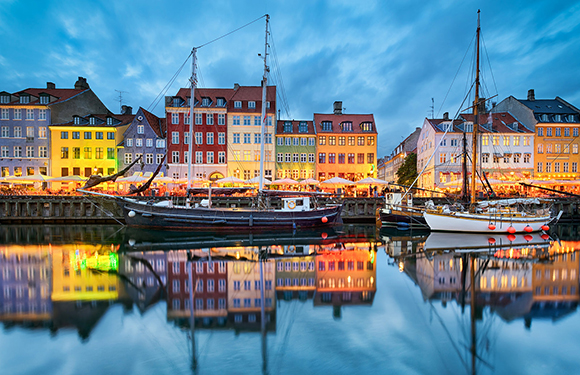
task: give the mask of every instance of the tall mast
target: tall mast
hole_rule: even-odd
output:
[[[259,192],[261,193],[263,189],[264,183],[264,169],[265,147],[265,133],[266,121],[267,87],[267,77],[268,69],[267,62],[268,32],[269,16],[270,15],[266,14],[266,20],[265,43],[265,50],[263,58],[264,62],[264,70],[262,82],[262,96],[261,129],[260,170],[260,175]]]
[[[472,136],[472,165],[471,188],[471,203],[472,205],[476,203],[476,179],[477,157],[477,137],[478,123],[479,89],[480,83],[479,79],[480,69],[479,63],[480,57],[479,43],[480,39],[480,10],[478,10],[477,33],[477,38],[476,69],[475,92],[474,104],[473,108],[474,120]]]
[[[192,75],[190,79],[191,86],[190,95],[190,110],[189,133],[189,146],[187,182],[187,189],[191,187],[192,177],[193,149],[193,138],[194,130],[193,132],[194,116],[195,94],[195,89],[197,84],[196,69],[196,54],[197,48],[192,48]]]

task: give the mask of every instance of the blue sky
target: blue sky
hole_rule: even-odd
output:
[[[0,91],[16,91],[29,87],[45,87],[47,80],[56,83],[57,87],[72,87],[78,76],[86,77],[91,87],[111,111],[119,112],[118,90],[122,90],[124,104],[151,109],[156,115],[163,115],[163,102],[154,109],[150,106],[186,59],[192,47],[203,44],[267,13],[271,16],[272,35],[277,65],[272,59],[272,72],[279,68],[289,109],[289,115],[282,108],[282,118],[311,119],[313,113],[331,113],[333,101],[341,100],[346,113],[373,113],[379,130],[379,156],[386,155],[430,114],[433,97],[436,118],[446,111],[455,114],[466,92],[472,55],[468,50],[475,32],[477,9],[481,9],[482,29],[487,55],[483,54],[486,95],[498,95],[498,101],[510,95],[525,99],[528,89],[535,88],[536,98],[552,98],[559,96],[580,108],[580,1],[416,1],[412,0],[364,1],[176,1],[30,1],[0,0]],[[232,35],[199,50],[200,87],[233,87],[234,83],[260,85],[262,63],[256,54],[264,52],[264,22],[260,20]],[[189,62],[166,94],[171,95],[187,84],[190,68]]]

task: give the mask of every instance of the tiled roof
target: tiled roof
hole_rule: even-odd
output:
[[[161,119],[141,107],[140,108],[140,109],[144,115],[147,121],[158,137],[163,138],[165,138],[166,134],[166,120],[165,118],[161,118]]]
[[[497,113],[491,113],[480,115],[478,119],[479,123],[478,132],[489,133],[489,132],[506,133],[532,133],[534,132],[528,129],[507,112],[499,112]],[[463,126],[464,122],[473,123],[475,119],[473,114],[461,114],[459,119],[453,121],[453,129],[451,132],[463,133],[464,129]],[[445,132],[444,123],[451,123],[451,120],[443,119],[428,119],[429,122],[437,132]],[[518,123],[516,131],[512,126],[512,123]],[[490,129],[488,124],[491,122],[492,125]]]
[[[316,133],[341,133],[343,132],[340,126],[341,123],[346,122],[352,122],[353,126],[352,131],[346,131],[343,133],[377,134],[376,124],[375,123],[373,114],[344,114],[340,115],[330,114],[318,114],[314,113],[314,121],[316,129]],[[332,131],[322,131],[322,123],[327,121],[332,122]],[[363,131],[360,126],[361,123],[368,123],[372,123],[372,131]]]
[[[235,90],[231,100],[236,101],[236,100],[247,101],[252,101],[261,102],[262,94],[262,86],[241,86],[236,90]],[[276,86],[267,86],[267,101],[274,102],[276,99]]]
[[[4,103],[0,104],[1,105],[11,105],[9,106],[18,105],[51,105],[65,101],[79,94],[91,89],[63,89],[29,88],[12,94],[11,95],[18,97],[25,93],[31,95],[31,99],[29,103],[20,103],[19,100],[12,101],[9,103]],[[40,94],[47,94],[57,98],[58,99],[47,104],[40,104]]]
[[[276,135],[288,134],[307,135],[312,135],[316,134],[313,124],[313,121],[287,120],[278,120],[277,122]],[[284,124],[288,121],[292,123],[292,132],[284,132]],[[307,126],[307,132],[299,132],[299,124],[302,122],[306,122]]]
[[[73,119],[69,122],[57,124],[52,124],[49,126],[75,126],[98,127],[115,127],[127,125],[131,123],[136,115],[130,114],[123,115],[109,114],[91,114],[84,116],[79,116],[88,122],[80,124],[75,124]],[[91,117],[95,117],[102,121],[101,123],[91,124],[86,120]],[[112,117],[120,122],[109,125],[105,122],[107,117]]]
[[[204,97],[210,98],[211,102],[209,108],[221,108],[217,106],[217,98],[223,98],[228,102],[231,98],[234,93],[234,89],[212,88],[197,88],[195,91],[195,96],[197,104],[196,107],[201,107],[202,99]],[[183,101],[182,106],[187,108],[187,100],[190,96],[190,88],[181,88],[175,96],[180,97]]]

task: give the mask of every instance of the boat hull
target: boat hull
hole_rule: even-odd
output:
[[[195,207],[197,208],[155,206],[141,202],[133,202],[121,199],[118,204],[121,206],[126,224],[131,227],[186,230],[199,230],[211,228],[221,228],[234,230],[248,228],[256,229],[289,228],[305,228],[330,226],[342,223],[341,214],[342,205],[305,211],[256,210],[248,209],[214,208]]]
[[[422,213],[423,212],[415,212],[411,211],[407,212],[398,210],[394,210],[385,208],[379,210],[379,217],[382,226],[396,226],[401,227],[424,228],[428,228],[428,226]]]
[[[436,231],[466,232],[479,233],[509,233],[508,228],[513,227],[516,233],[520,233],[541,231],[543,226],[551,222],[553,218],[549,216],[533,217],[519,217],[515,218],[486,214],[456,213],[448,214],[433,213],[425,212],[424,217],[431,230]],[[495,229],[490,229],[490,224],[495,225]],[[531,227],[526,231],[525,227]]]

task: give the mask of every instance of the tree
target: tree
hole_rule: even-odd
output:
[[[411,152],[405,159],[402,165],[401,165],[396,173],[397,177],[397,184],[409,186],[414,182],[417,177],[417,154]]]

